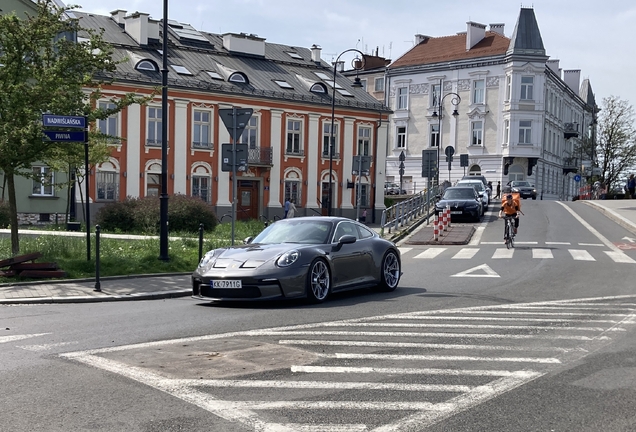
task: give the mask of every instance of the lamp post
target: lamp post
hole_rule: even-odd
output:
[[[167,150],[167,124],[168,118],[167,114],[168,108],[168,71],[167,66],[168,32],[168,0],[163,0],[163,35],[162,58],[162,133],[161,154],[162,158],[161,169],[161,184],[160,207],[160,250],[159,259],[165,261],[169,261],[168,230],[168,193],[167,184],[168,176],[167,167],[168,163]]]
[[[333,65],[332,99],[331,104],[331,122],[329,144],[329,176],[328,199],[328,215],[332,217],[332,186],[333,164],[333,154],[335,145],[334,140],[335,107],[336,91],[336,81],[338,61],[343,54],[350,52],[355,52],[361,55],[361,59],[360,60],[361,64],[354,61],[354,69],[359,70],[364,66],[364,54],[360,51],[356,49],[348,49],[339,54]],[[357,88],[361,88],[362,86],[359,77],[355,77],[352,87]]]
[[[452,115],[456,117],[460,116],[456,108],[461,101],[461,97],[456,93],[452,92],[446,93],[443,97],[441,96],[443,85],[442,79],[440,79],[439,84],[439,89],[440,95],[438,98],[438,102],[437,111],[434,111],[432,117],[438,119],[438,134],[439,134],[437,146],[437,164],[436,183],[439,188],[440,157],[440,148],[442,144],[442,128],[443,106],[443,102],[445,98],[452,95],[451,102],[454,107]]]

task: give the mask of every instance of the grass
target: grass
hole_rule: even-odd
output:
[[[179,237],[179,240],[169,240],[169,261],[159,261],[159,239],[128,240],[100,237],[100,277],[141,274],[180,272],[191,272],[196,268],[199,258],[199,232],[195,233],[170,233],[170,237]],[[20,255],[39,251],[43,256],[36,262],[55,262],[68,274],[67,279],[88,278],[95,276],[95,234],[93,233],[91,241],[91,261],[87,260],[86,237],[71,237],[60,235],[41,235],[36,237],[25,235],[20,235]],[[218,224],[213,232],[204,232],[203,253],[212,249],[231,245],[231,224]],[[235,244],[241,244],[244,238],[258,234],[263,228],[263,223],[256,221],[235,222]],[[11,257],[11,244],[9,236],[0,238],[0,260]],[[27,279],[0,277],[0,283],[8,283]]]

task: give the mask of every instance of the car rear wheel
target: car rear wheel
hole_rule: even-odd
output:
[[[401,274],[401,268],[399,259],[394,250],[390,250],[383,257],[381,268],[381,281],[378,287],[380,290],[389,292],[393,291],[397,288]]]
[[[307,277],[307,288],[306,286],[308,300],[312,303],[320,303],[326,300],[331,290],[331,278],[329,268],[325,261],[321,259],[316,259],[311,265]]]

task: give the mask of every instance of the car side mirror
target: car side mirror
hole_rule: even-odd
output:
[[[339,245],[346,244],[351,244],[356,242],[356,237],[352,235],[344,235],[339,238],[338,243]]]
[[[536,186],[533,184],[530,186],[534,188]]]
[[[249,236],[250,237],[245,238],[243,242],[245,243],[243,244],[249,244],[253,241],[253,237]]]

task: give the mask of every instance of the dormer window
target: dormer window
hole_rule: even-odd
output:
[[[212,79],[219,80],[224,80],[224,79],[219,73],[212,71],[207,71],[207,73]]]
[[[325,85],[321,83],[316,83],[311,86],[310,91],[314,93],[322,94],[326,94],[327,93],[327,89]]]
[[[186,67],[179,65],[171,65],[172,69],[176,72],[181,75],[192,75],[192,74]]]
[[[287,89],[293,89],[293,86],[288,83],[287,81],[281,80],[274,80],[274,82],[282,88]]]
[[[346,90],[342,89],[341,89],[337,89],[337,92],[342,95],[348,97],[352,97],[355,96]]]
[[[135,67],[136,70],[140,70],[157,72],[159,70],[158,69],[157,65],[153,62],[149,60],[140,60]]]
[[[246,75],[240,72],[234,72],[236,73],[232,73],[228,79],[229,82],[245,84],[248,84],[249,82]]]
[[[298,54],[299,53],[293,52],[286,52],[290,57],[294,59],[298,59],[302,60],[304,58]]]

